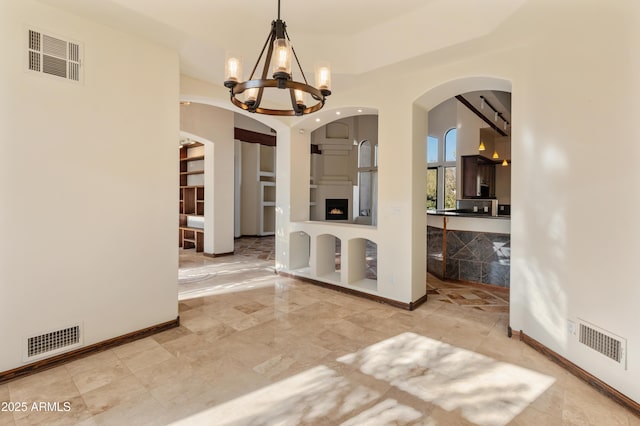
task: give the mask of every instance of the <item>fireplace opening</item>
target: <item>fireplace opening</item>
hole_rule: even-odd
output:
[[[348,199],[326,199],[325,202],[326,209],[325,220],[348,220]]]

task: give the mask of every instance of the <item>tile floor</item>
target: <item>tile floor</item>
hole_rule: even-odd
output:
[[[522,343],[506,337],[507,313],[487,306],[503,306],[504,296],[471,291],[430,279],[430,300],[412,313],[273,274],[263,242],[244,241],[246,253],[239,250],[235,256],[211,259],[187,252],[181,252],[182,269],[200,271],[181,274],[180,327],[24,378],[0,385],[0,401],[28,402],[69,402],[69,411],[49,411],[0,412],[0,425],[163,425],[167,424],[186,425],[387,425],[640,425],[640,419]]]

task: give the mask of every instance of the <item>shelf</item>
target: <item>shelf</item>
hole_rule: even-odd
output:
[[[204,230],[199,228],[180,226],[179,229],[180,236],[179,237],[179,246],[185,249],[190,249],[195,248],[196,252],[202,252],[204,249]]]
[[[197,162],[205,160],[204,150],[202,144],[193,145],[180,150],[179,166],[179,200],[179,217],[178,226],[179,234],[178,245],[184,249],[195,249],[196,252],[204,252],[204,246],[204,170],[204,166]]]
[[[180,160],[181,162],[190,161],[204,160],[204,155],[198,155],[200,156],[195,156],[184,158],[180,158]]]
[[[275,202],[271,201],[266,201],[262,202],[262,205],[266,207],[273,206],[275,206]]]

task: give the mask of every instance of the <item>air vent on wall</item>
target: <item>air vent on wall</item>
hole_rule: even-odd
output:
[[[33,71],[55,76],[78,82],[81,81],[81,49],[80,44],[48,35],[36,30],[30,29],[28,32],[28,69]]]
[[[612,333],[579,319],[579,342],[615,361],[626,370],[626,339],[619,337]]]
[[[35,359],[47,357],[59,353],[64,352],[75,347],[80,346],[81,342],[81,329],[79,325],[74,326],[45,333],[27,338],[26,343],[25,359],[28,361]]]

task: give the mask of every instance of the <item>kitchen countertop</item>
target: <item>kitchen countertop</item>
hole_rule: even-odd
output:
[[[428,215],[443,216],[466,217],[470,217],[484,219],[510,219],[510,215],[503,215],[493,216],[487,213],[476,212],[468,211],[444,210],[428,210],[427,213]]]

